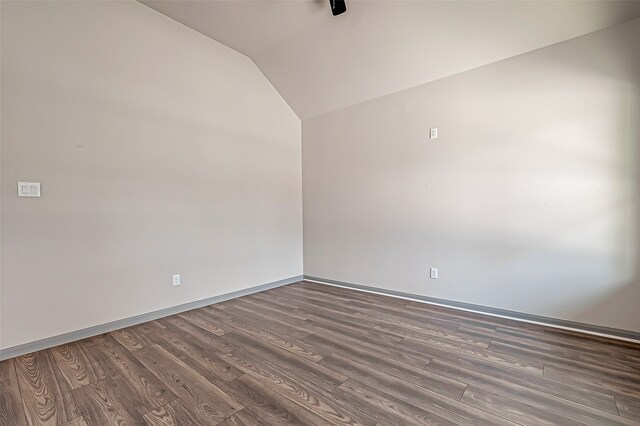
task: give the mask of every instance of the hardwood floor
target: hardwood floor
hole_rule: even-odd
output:
[[[9,425],[217,425],[394,425],[417,424],[440,425],[640,425],[640,345],[565,331],[308,282],[302,282],[210,306],[5,361],[0,363],[0,425]]]

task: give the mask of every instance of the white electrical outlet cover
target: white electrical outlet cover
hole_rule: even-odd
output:
[[[430,278],[434,279],[438,279],[438,268],[431,268],[430,271]]]
[[[176,274],[172,276],[172,280],[173,286],[177,286],[181,284],[181,279],[180,274]]]

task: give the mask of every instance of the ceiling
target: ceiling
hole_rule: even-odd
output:
[[[333,18],[328,0],[242,1],[141,0],[148,6],[250,57],[273,84],[301,119],[307,118],[432,81],[617,24],[640,16],[640,1],[623,2],[613,1],[385,1],[347,0],[347,13]]]

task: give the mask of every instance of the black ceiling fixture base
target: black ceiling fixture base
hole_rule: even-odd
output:
[[[329,0],[330,3],[333,16],[336,16],[341,14],[345,12],[346,10],[346,5],[345,0]]]

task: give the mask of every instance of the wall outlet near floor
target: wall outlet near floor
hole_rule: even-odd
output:
[[[180,274],[175,274],[172,276],[172,280],[173,286],[177,286],[181,284],[181,279]]]
[[[437,139],[438,137],[438,128],[431,128],[430,131],[430,139]]]
[[[430,268],[430,278],[433,279],[438,279],[438,268],[432,268],[434,267]]]

